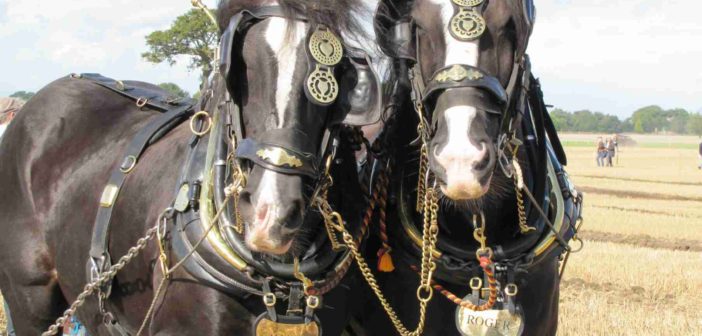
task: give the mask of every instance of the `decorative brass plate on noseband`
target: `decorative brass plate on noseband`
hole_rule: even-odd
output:
[[[446,82],[450,80],[458,82],[462,81],[466,79],[473,80],[477,80],[483,78],[483,74],[475,70],[471,69],[467,69],[464,67],[459,65],[455,65],[448,69],[443,71],[437,74],[435,78],[436,82]]]
[[[280,167],[286,165],[292,168],[297,168],[303,165],[302,161],[294,155],[290,154],[283,149],[275,147],[261,149],[255,153],[260,158],[273,165]]]
[[[461,41],[472,41],[480,37],[484,32],[486,28],[486,23],[484,18],[475,10],[461,7],[456,15],[450,20],[450,31],[453,37]]]
[[[451,0],[457,5],[463,7],[474,7],[480,5],[485,1],[483,0]]]
[[[339,87],[334,75],[330,69],[323,69],[318,65],[316,69],[309,75],[306,83],[310,96],[321,104],[329,104],[335,101],[338,95]]]
[[[326,29],[317,28],[312,34],[309,40],[309,49],[310,53],[316,62],[328,66],[333,66],[339,63],[343,56],[343,48],[340,40],[334,33]]]
[[[256,325],[255,335],[258,336],[320,336],[320,329],[316,322],[313,321],[309,323],[297,324],[290,324],[272,321],[264,318]]]

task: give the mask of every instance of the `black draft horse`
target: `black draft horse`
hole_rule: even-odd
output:
[[[257,315],[266,311],[257,288],[258,295],[234,295],[253,285],[240,286],[230,292],[222,289],[222,282],[236,276],[259,286],[267,271],[287,274],[292,282],[292,260],[299,257],[303,274],[315,266],[306,261],[329,250],[324,227],[320,216],[308,213],[317,181],[313,174],[327,155],[328,148],[320,148],[331,121],[344,119],[335,112],[349,110],[342,98],[333,103],[314,104],[304,88],[312,60],[309,55],[307,39],[318,25],[332,31],[352,34],[359,28],[349,10],[359,6],[360,1],[279,0],[275,10],[263,9],[270,1],[234,0],[220,2],[218,14],[223,32],[232,17],[244,13],[240,24],[229,33],[231,57],[221,60],[232,76],[216,76],[212,86],[203,91],[202,108],[231,128],[234,109],[241,115],[240,130],[229,128],[212,133],[222,137],[211,142],[208,135],[196,137],[183,116],[161,131],[123,173],[128,174],[114,205],[108,192],[107,207],[113,206],[107,247],[114,260],[125,254],[156,222],[165,209],[173,205],[178,183],[194,185],[203,181],[184,180],[183,164],[189,156],[210,143],[228,144],[236,135],[253,147],[269,140],[269,151],[255,151],[240,163],[248,177],[246,187],[237,194],[245,231],[242,235],[232,234],[223,239],[247,251],[249,266],[237,270],[219,259],[209,238],[197,251],[198,260],[210,270],[206,277],[219,286],[210,286],[183,268],[177,269],[157,305],[146,333],[153,335],[251,335]],[[81,292],[86,281],[86,266],[99,200],[105,201],[106,183],[115,167],[121,164],[131,139],[172,105],[185,105],[162,98],[166,93],[147,83],[111,81],[97,76],[72,76],[57,80],[39,91],[5,133],[0,150],[0,183],[3,187],[0,203],[2,235],[0,239],[0,288],[8,303],[18,335],[36,335],[44,331]],[[122,333],[135,334],[147,312],[161,277],[156,244],[150,243],[143,252],[116,275],[110,295],[102,305],[92,296],[77,314],[92,336],[111,334],[104,323],[118,321]],[[361,197],[354,153],[342,138],[332,169],[335,184],[328,193],[332,204],[343,204],[341,211],[350,222],[358,214]],[[328,335],[340,334],[345,325],[351,294],[349,285],[333,288],[318,315]],[[349,92],[355,76],[361,76],[344,60],[334,69],[340,93]],[[173,242],[196,226],[196,219],[167,230]],[[303,150],[305,174],[288,169],[299,165],[289,148]],[[131,91],[152,93],[150,100],[129,98]],[[343,254],[336,253],[322,265],[338,265]],[[228,148],[223,159],[229,162],[233,148]],[[277,291],[286,282],[271,282]],[[167,251],[174,263],[178,253]],[[227,211],[230,223],[234,222],[232,211]],[[212,166],[199,171],[206,176]],[[320,92],[334,87],[319,86]],[[188,211],[197,212],[192,202]],[[232,179],[226,175],[218,183]],[[223,127],[215,122],[213,130]],[[217,227],[222,233],[230,228]]]
[[[387,232],[380,235],[382,241],[369,249],[378,251],[379,268],[390,272],[377,274],[381,288],[407,329],[411,330],[418,324],[418,284],[422,250],[423,220],[432,214],[425,208],[427,189],[436,192],[438,239],[433,255],[437,263],[433,276],[433,299],[428,305],[424,335],[554,335],[557,331],[559,286],[559,257],[572,249],[567,244],[575,234],[582,200],[569,181],[563,168],[566,158],[544,105],[539,83],[531,73],[526,47],[534,22],[534,6],[531,0],[480,1],[446,0],[415,0],[395,3],[394,19],[382,22],[394,32],[378,42],[398,61],[400,71],[408,73],[406,105],[389,122],[381,141],[389,148],[388,158],[393,169],[388,200]],[[387,335],[397,333],[379,304],[374,304],[359,316],[369,335]],[[482,249],[475,231],[482,227],[487,245]],[[388,267],[388,260],[394,261],[394,269]]]

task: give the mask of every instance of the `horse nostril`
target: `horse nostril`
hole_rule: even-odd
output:
[[[479,153],[476,158],[476,161],[473,167],[476,170],[481,171],[487,169],[489,165],[490,159],[490,152],[488,149],[488,144],[485,142],[481,142],[480,145],[481,145],[481,149]]]

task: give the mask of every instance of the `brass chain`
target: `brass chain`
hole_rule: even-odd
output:
[[[417,195],[416,204],[416,212],[422,213],[424,209],[424,201],[426,190],[426,178],[428,167],[428,154],[427,145],[423,144],[420,149],[419,171],[418,174]]]
[[[528,225],[527,221],[527,217],[525,208],[523,196],[523,188],[525,188],[523,177],[523,171],[517,159],[516,153],[517,155],[518,146],[514,146],[512,149],[512,157],[513,175],[515,191],[517,201],[518,219],[518,223],[520,230],[521,234],[526,234],[536,230],[536,228]]]
[[[56,335],[59,329],[69,318],[75,314],[76,310],[84,304],[87,297],[91,295],[97,290],[115,277],[117,273],[121,270],[138,255],[146,247],[148,242],[154,238],[160,225],[156,225],[148,230],[144,236],[138,240],[136,245],[132,247],[128,250],[127,254],[120,258],[118,262],[110,267],[107,271],[101,273],[97,279],[85,285],[84,290],[78,295],[76,299],[57,321],[46,330],[41,336],[49,336]],[[162,215],[159,219],[159,223],[161,219]]]
[[[423,333],[426,317],[427,305],[433,296],[432,277],[436,267],[433,257],[439,229],[438,222],[438,200],[435,189],[428,189],[425,198],[425,212],[430,215],[425,217],[422,248],[422,257],[420,283],[416,294],[419,301],[419,321],[415,330],[409,331],[404,325],[382,292],[367,262],[358,249],[358,244],[346,228],[342,217],[338,212],[334,211],[325,196],[327,191],[322,189],[314,201],[324,219],[327,226],[337,232],[341,233],[343,240],[356,262],[364,278],[380,302],[394,326],[402,336],[417,336]],[[332,181],[327,170],[327,181]],[[332,185],[328,183],[322,187],[327,188]]]

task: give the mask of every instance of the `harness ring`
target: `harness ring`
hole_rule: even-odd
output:
[[[140,108],[144,107],[147,103],[148,102],[148,98],[143,97],[139,97],[136,102],[136,106]]]
[[[211,129],[213,125],[212,120],[208,112],[204,111],[201,111],[196,113],[191,117],[190,122],[190,128],[192,133],[198,136],[203,136],[208,133]],[[206,127],[201,131],[197,131],[196,128],[195,121],[203,117],[206,122]]]

